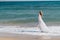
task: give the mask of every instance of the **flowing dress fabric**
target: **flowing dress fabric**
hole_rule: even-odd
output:
[[[38,21],[39,19],[39,27],[42,33],[43,32],[49,32],[49,29],[48,28],[42,19],[41,15],[39,13]]]

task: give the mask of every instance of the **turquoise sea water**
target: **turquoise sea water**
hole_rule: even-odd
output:
[[[23,1],[17,2],[19,1],[11,2],[13,1],[7,2],[9,1],[5,2],[0,2],[0,22],[6,22],[10,23],[8,22],[13,23],[27,23],[38,22],[38,15],[40,10],[44,11],[43,12],[43,20],[46,22],[60,22],[60,1],[55,2],[57,1],[43,1],[45,2],[41,1],[25,1],[21,2]]]

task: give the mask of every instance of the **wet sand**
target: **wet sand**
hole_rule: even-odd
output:
[[[47,38],[37,36],[33,36],[23,35],[25,36],[13,37],[0,37],[0,40],[60,40],[60,37],[50,38],[47,37]]]
[[[55,37],[43,36],[31,35],[20,34],[16,34],[6,33],[0,33],[0,40],[60,40],[60,37]]]

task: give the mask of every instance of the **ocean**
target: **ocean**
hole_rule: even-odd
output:
[[[32,26],[36,26],[38,24],[38,17],[39,11],[41,11],[42,9],[43,14],[43,18],[44,22],[48,25],[60,25],[60,1],[55,2],[57,1],[3,1],[1,2],[0,3],[0,25],[1,23],[4,24],[10,24],[8,23],[16,24],[20,24],[18,25],[22,24],[23,26],[23,24],[27,24],[31,26],[32,24]],[[35,23],[36,25],[34,25]],[[25,26],[26,25],[24,25],[24,26]]]

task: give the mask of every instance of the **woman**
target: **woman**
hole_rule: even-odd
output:
[[[42,33],[43,32],[50,32],[48,28],[42,19],[43,14],[41,10],[39,13],[38,19],[39,23],[39,27]]]

